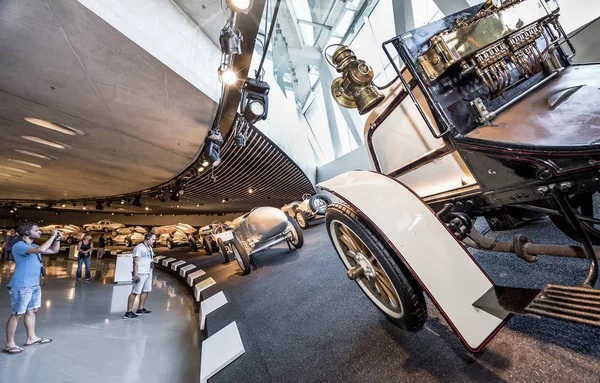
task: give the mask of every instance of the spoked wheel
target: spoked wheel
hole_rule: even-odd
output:
[[[246,275],[251,273],[250,257],[244,246],[235,238],[232,241],[232,247],[233,253],[242,271],[242,275]]]
[[[295,218],[298,224],[301,229],[307,229],[309,226],[309,222],[307,218],[305,213],[303,211],[297,210],[295,214]]]
[[[293,228],[291,233],[292,237],[291,236],[290,242],[293,247],[297,249],[302,247],[304,243],[304,241],[303,232],[298,223],[297,221],[292,218],[288,218],[289,222],[292,224]]]
[[[210,244],[208,243],[206,239],[203,239],[203,246],[206,253],[206,255],[212,255],[212,248]]]
[[[217,241],[219,247],[224,259],[224,263],[226,263],[230,262],[229,254],[226,246],[224,242],[221,238],[218,238]]]
[[[362,221],[353,209],[343,204],[332,204],[326,212],[326,225],[329,236],[340,258],[346,267],[348,277],[354,280],[377,308],[393,323],[397,326],[408,331],[417,331],[423,326],[427,317],[427,308],[421,288],[411,276],[403,271],[387,247],[376,235],[369,225]]]
[[[573,195],[568,198],[570,204],[579,214],[587,217],[599,219],[598,215],[594,211],[594,192],[590,193],[584,193]],[[577,242],[583,243],[583,238],[565,217],[559,216],[549,215],[550,220],[565,234]],[[583,223],[588,235],[593,245],[600,245],[600,227],[591,223]],[[551,208],[556,210],[561,211],[556,202],[553,199],[548,201]],[[598,195],[595,196],[597,199]]]

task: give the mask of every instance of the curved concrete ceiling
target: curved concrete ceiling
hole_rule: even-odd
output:
[[[52,200],[90,198],[131,193],[163,183],[184,170],[196,159],[216,110],[216,103],[172,71],[159,61],[76,1],[58,0],[1,0],[0,9],[0,199]],[[83,131],[85,135],[68,135],[25,122],[24,118],[38,118],[66,125]],[[61,149],[25,140],[21,136],[32,136],[69,145],[67,149]],[[25,154],[23,150],[45,154],[57,159],[44,159]],[[41,168],[26,165],[23,161],[38,164]]]

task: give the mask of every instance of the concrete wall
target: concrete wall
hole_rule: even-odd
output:
[[[168,0],[78,0],[78,1],[134,42],[151,54],[216,102],[219,100],[221,88],[217,73],[220,62],[221,54],[220,49],[216,47],[199,27],[175,4]],[[223,27],[215,24],[214,29]]]
[[[322,182],[348,171],[355,170],[372,170],[373,168],[365,146],[363,145],[358,148],[329,163],[318,167],[317,170],[317,183]]]
[[[214,221],[225,221],[232,220],[242,214],[229,214],[221,216],[217,215],[198,215],[194,214],[182,215],[178,215],[164,214],[163,216],[150,214],[146,216],[143,214],[136,214],[132,216],[127,216],[120,214],[100,213],[90,212],[90,214],[86,214],[78,212],[63,212],[58,215],[51,211],[38,210],[30,210],[20,209],[18,212],[21,219],[33,222],[39,222],[41,226],[52,224],[74,224],[80,226],[84,224],[96,222],[102,219],[110,219],[128,226],[132,225],[149,226],[158,226],[179,223],[185,223],[195,226],[203,226],[209,224]],[[8,212],[0,212],[0,227],[10,227],[16,225],[16,221],[9,217]]]

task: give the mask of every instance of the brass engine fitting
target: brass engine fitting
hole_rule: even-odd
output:
[[[329,64],[333,66],[342,75],[334,80],[331,86],[331,93],[336,102],[340,105],[346,108],[357,108],[360,115],[362,115],[369,112],[381,103],[385,97],[375,86],[372,82],[374,76],[372,68],[363,60],[359,60],[354,53],[348,46],[340,45],[331,58],[331,63],[328,59]]]

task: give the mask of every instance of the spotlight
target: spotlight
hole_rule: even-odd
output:
[[[10,210],[10,213],[14,213],[14,210]]]
[[[121,205],[125,204],[125,200],[123,198],[120,203]]]
[[[206,169],[205,168],[201,166],[201,167],[198,168],[198,172],[202,172]]]
[[[205,167],[207,167],[209,164],[209,162],[205,160],[205,161],[202,162],[202,166]]]
[[[221,163],[220,154],[220,146],[214,142],[207,140],[205,143],[203,151],[203,157],[205,158],[205,162],[212,162],[213,166],[217,166]]]
[[[97,201],[97,204],[95,208],[97,210],[102,210],[104,209],[102,201]]]
[[[249,188],[248,192],[251,194],[255,191],[251,188]]]
[[[108,201],[107,203],[106,201],[106,206],[109,207],[113,206],[112,205],[112,201]]]
[[[240,132],[238,132],[234,137],[234,142],[237,147],[244,147],[246,144],[246,137]]]
[[[213,128],[209,131],[206,139],[211,141],[219,145],[221,145],[224,141],[219,129],[218,126],[215,128]]]
[[[178,190],[178,194],[180,195],[183,195],[185,191],[183,188],[181,188]]]
[[[266,82],[256,79],[248,78],[245,82],[241,92],[241,99],[240,106],[241,114],[245,117],[246,121],[253,124],[260,120],[266,120],[268,113],[268,94],[270,90],[270,86]]]
[[[149,209],[149,207],[145,207],[145,210],[148,211]]]
[[[41,209],[41,206],[37,205],[36,207],[37,209]]]
[[[228,55],[241,54],[241,42],[243,41],[243,37],[238,29],[234,29],[229,22],[222,28],[219,39],[222,53]]]
[[[170,195],[170,200],[175,201],[179,201],[179,195],[176,191],[172,191]]]
[[[61,207],[64,208],[67,206],[63,203],[62,205],[61,203]]]
[[[132,204],[135,206],[140,207],[141,207],[141,204],[142,206],[140,199],[141,201],[141,197],[142,196],[139,195],[135,196]]]
[[[72,205],[73,207],[77,207],[77,203],[75,201]]]
[[[232,85],[236,83],[237,81],[237,74],[234,69],[230,66],[226,64],[221,64],[221,65],[218,70],[219,78],[221,82],[227,85]]]
[[[247,14],[251,8],[253,4],[253,0],[227,0],[227,4],[229,8],[233,10],[235,12]]]
[[[82,209],[84,210],[87,210],[87,207],[85,206],[84,205]]]

